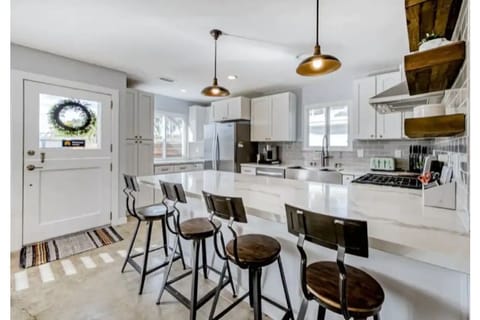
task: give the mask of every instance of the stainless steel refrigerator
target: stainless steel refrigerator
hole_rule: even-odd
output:
[[[249,122],[227,122],[223,123],[212,123],[204,126],[204,147],[205,169],[234,172],[240,172],[240,163],[255,162],[257,151],[257,143],[250,141],[250,126]]]

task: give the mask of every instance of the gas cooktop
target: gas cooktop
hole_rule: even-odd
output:
[[[369,184],[384,186],[399,187],[403,188],[418,189],[422,189],[422,183],[418,180],[416,175],[393,175],[375,174],[369,173],[353,180],[352,183]]]

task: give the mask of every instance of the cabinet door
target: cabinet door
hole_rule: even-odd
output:
[[[228,100],[228,119],[231,120],[250,120],[250,99],[243,97],[237,97]]]
[[[138,113],[137,129],[137,133],[140,139],[144,139],[153,140],[154,113],[154,95],[149,94],[140,92],[138,94],[138,108],[137,115]]]
[[[228,104],[228,100],[222,100],[224,101],[220,101],[213,103],[212,104],[214,121],[224,121],[229,119],[228,116],[228,110],[229,106]]]
[[[402,139],[402,116],[400,112],[395,112],[391,113],[383,114],[377,113],[376,117],[377,127],[377,139]],[[401,76],[400,72],[393,72],[376,76],[376,94],[380,93],[396,85],[401,82]]]
[[[154,145],[153,141],[144,140],[140,140],[137,144],[137,176],[154,175],[153,149]],[[145,185],[141,185],[140,190],[136,204],[138,206],[143,206],[152,204],[154,199],[154,189]]]
[[[127,140],[125,145],[126,149],[126,165],[125,172],[123,173],[130,175],[137,175],[138,162],[137,147],[137,141],[135,140]]]
[[[271,108],[271,141],[289,141],[291,135],[290,102],[290,98],[288,93],[281,94],[271,96],[272,101]]]
[[[376,82],[375,77],[368,77],[354,81],[354,104],[357,130],[356,135],[356,139],[375,139],[376,135],[376,111],[369,103],[369,99],[376,94]]]
[[[262,98],[251,99],[251,141],[271,141],[271,97],[260,97]]]
[[[137,133],[137,92],[132,90],[127,90],[125,96],[125,122],[126,120],[125,126],[126,136],[125,134],[126,139],[136,139]]]

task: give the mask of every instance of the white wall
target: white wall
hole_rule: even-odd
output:
[[[193,102],[191,102],[160,95],[155,95],[155,110],[167,112],[177,113],[181,113],[188,117],[189,106],[196,104]]]
[[[118,90],[120,94],[119,98],[120,118],[120,123],[125,120],[122,111],[124,108],[124,94],[126,87],[126,81],[127,77],[125,73],[53,54],[15,44],[11,44],[11,69],[23,71],[51,77],[61,79],[95,85]],[[17,250],[21,248],[21,219],[12,219],[11,250]],[[21,207],[15,206],[19,199],[12,191],[12,217],[22,216]],[[122,148],[118,146],[119,150],[119,156],[120,160],[119,167],[120,172],[123,172],[126,157]],[[119,137],[121,142],[124,136],[122,129],[124,126],[120,125]],[[123,209],[123,201],[120,201],[119,212],[125,212]],[[122,194],[119,192],[119,199],[123,199]],[[12,164],[23,165],[16,162],[12,161]],[[15,221],[20,222],[14,225]],[[12,171],[16,169],[12,166]],[[16,88],[12,88],[12,91]]]

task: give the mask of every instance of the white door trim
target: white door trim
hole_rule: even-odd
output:
[[[112,159],[112,193],[111,197],[112,201],[111,207],[112,211],[112,217],[111,224],[116,225],[126,223],[126,215],[119,213],[119,145],[119,90],[100,86],[73,81],[12,69],[11,74],[11,168],[11,251],[19,250],[22,246],[23,232],[23,152],[24,129],[23,127],[24,107],[24,81],[28,80],[91,91],[111,95],[113,105],[112,116],[112,142],[113,146]]]

